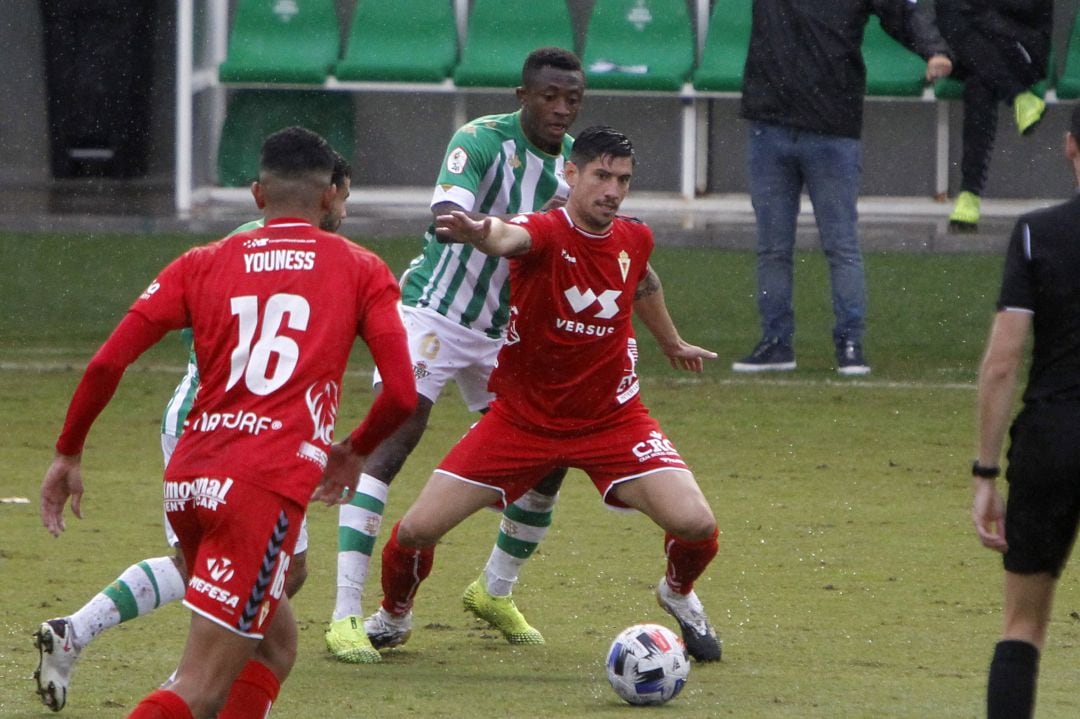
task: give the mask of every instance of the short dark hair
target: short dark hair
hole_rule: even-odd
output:
[[[325,173],[328,185],[335,166],[335,152],[323,137],[303,127],[294,126],[273,133],[264,140],[261,150],[260,161],[260,172],[269,172],[282,177],[296,178],[307,175]]]
[[[336,151],[332,151],[334,158],[334,163],[331,175],[331,183],[335,185],[340,189],[345,179],[351,179],[351,167],[347,160],[342,155]]]
[[[548,66],[571,72],[582,72],[581,62],[575,54],[562,48],[550,46],[552,47],[542,47],[532,51],[527,57],[522,67],[522,85],[527,86],[533,81],[541,69]]]
[[[1069,130],[1078,143],[1080,143],[1080,105],[1076,105],[1071,113]]]
[[[629,139],[623,134],[608,126],[591,126],[582,131],[575,139],[571,152],[570,161],[581,167],[591,161],[603,156],[620,157],[630,157],[636,164],[636,159],[633,147]]]

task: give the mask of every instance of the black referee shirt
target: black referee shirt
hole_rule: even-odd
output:
[[[1034,341],[1029,379],[1024,395],[1024,402],[1055,400],[1080,400],[1080,195],[1063,204],[1025,214],[1018,219],[1013,230],[1006,257],[1002,286],[997,308],[1033,311]]]

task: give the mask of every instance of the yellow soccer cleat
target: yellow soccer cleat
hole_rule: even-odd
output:
[[[545,641],[541,633],[530,625],[516,606],[511,596],[495,597],[489,594],[486,588],[483,576],[467,587],[463,595],[463,603],[466,610],[501,632],[506,640],[511,644],[520,645],[543,645]]]
[[[372,644],[365,630],[362,618],[354,615],[331,622],[325,633],[326,646],[332,655],[340,661],[347,663],[360,664],[373,664],[381,661],[381,656]]]

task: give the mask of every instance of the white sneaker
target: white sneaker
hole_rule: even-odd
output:
[[[412,617],[412,611],[400,616],[393,616],[380,606],[376,612],[364,620],[364,629],[374,648],[379,649],[394,647],[404,644],[411,637]]]
[[[722,645],[704,610],[702,603],[693,591],[686,595],[679,594],[671,590],[665,578],[662,578],[656,590],[656,594],[659,605],[677,620],[688,652],[696,661],[716,661],[722,658]]]
[[[73,669],[80,652],[74,645],[72,624],[68,618],[55,618],[42,623],[34,635],[34,643],[39,651],[39,664],[34,673],[34,678],[37,684],[37,692],[45,706],[54,711],[60,711],[65,705],[70,681]]]

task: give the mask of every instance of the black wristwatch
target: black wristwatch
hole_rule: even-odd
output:
[[[977,459],[973,461],[971,471],[973,476],[984,479],[996,479],[1001,473],[1000,466],[988,467],[980,465]]]

